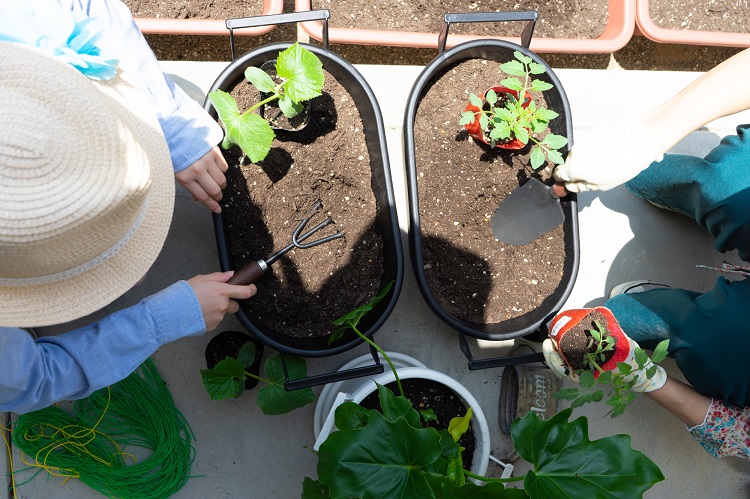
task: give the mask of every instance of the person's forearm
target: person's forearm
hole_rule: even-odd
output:
[[[679,93],[641,118],[644,125],[651,130],[661,152],[665,152],[690,133],[716,119],[750,109],[750,91],[747,83],[750,79],[750,49],[745,49],[712,69],[687,86]]]
[[[650,392],[644,393],[645,396],[655,401],[688,426],[692,427],[703,423],[708,409],[711,404],[711,398],[701,395],[691,387],[672,378],[668,377],[664,386],[660,389]]]

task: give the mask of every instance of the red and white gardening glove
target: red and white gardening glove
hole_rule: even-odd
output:
[[[631,389],[634,392],[649,392],[657,390],[666,384],[667,374],[661,366],[656,366],[648,357],[642,368],[639,368],[635,353],[638,344],[623,332],[610,310],[604,307],[597,307],[585,309],[574,309],[562,312],[555,316],[550,325],[550,337],[543,342],[542,348],[546,363],[559,377],[569,379],[574,382],[578,383],[578,376],[574,369],[561,353],[558,346],[562,337],[576,325],[587,318],[590,312],[596,311],[602,314],[606,320],[606,327],[615,339],[615,353],[609,360],[600,366],[605,371],[619,370],[618,363],[628,364],[631,368],[631,373],[624,377],[628,381],[636,379],[635,383]],[[646,374],[648,370],[655,366],[655,374],[650,379]],[[600,372],[594,371],[594,377],[598,378]]]
[[[556,181],[564,183],[567,190],[573,192],[580,192],[590,190],[609,190],[632,179],[653,162],[663,160],[663,153],[655,145],[649,131],[637,117],[625,121],[598,126],[594,128],[577,132],[575,143],[566,157],[565,163],[555,169],[554,174]]]

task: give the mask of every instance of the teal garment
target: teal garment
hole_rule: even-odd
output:
[[[644,348],[653,349],[662,339],[670,339],[670,354],[688,381],[701,393],[721,400],[727,405],[750,406],[750,278],[732,282],[720,277],[711,291],[703,293],[674,288],[659,289],[614,297],[606,302],[626,333]],[[737,135],[725,137],[705,158],[673,154],[666,155],[663,161],[651,165],[625,185],[636,195],[689,216],[715,237],[715,248],[719,253],[736,249],[743,260],[750,261],[750,124],[737,127]]]

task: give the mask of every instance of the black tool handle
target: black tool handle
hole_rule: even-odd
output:
[[[269,267],[262,259],[248,264],[234,274],[227,282],[229,284],[244,285],[248,285],[254,282],[261,277],[262,277]]]

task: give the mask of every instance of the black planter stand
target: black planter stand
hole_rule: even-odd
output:
[[[328,50],[327,23],[330,13],[326,10],[313,11],[227,20],[227,27],[230,31],[230,41],[234,58],[233,29],[285,23],[292,23],[315,20],[325,20],[324,48],[302,44],[322,61],[323,68],[349,91],[362,117],[365,137],[370,158],[373,191],[377,202],[377,213],[374,223],[382,235],[384,246],[384,273],[381,284],[381,289],[393,280],[391,289],[384,299],[362,319],[358,329],[369,338],[382,326],[394,308],[403,283],[404,269],[402,246],[390,171],[383,119],[375,96],[365,79],[350,63]],[[375,350],[371,348],[374,361],[373,365],[346,371],[312,376],[299,380],[289,380],[284,353],[306,358],[331,356],[348,350],[362,343],[361,338],[348,331],[334,346],[328,345],[328,337],[297,338],[281,334],[264,325],[253,322],[250,318],[245,304],[240,303],[240,309],[236,315],[242,325],[255,337],[281,354],[287,380],[285,385],[288,390],[314,386],[325,383],[378,374],[384,370]],[[208,92],[219,90],[229,91],[244,79],[244,70],[250,66],[259,67],[278,56],[279,52],[289,47],[293,43],[275,43],[255,49],[234,60],[218,77]],[[214,214],[213,218],[221,270],[235,269],[228,245],[227,228],[221,214]],[[203,107],[217,120],[217,113],[207,98]]]
[[[460,334],[460,348],[469,361],[469,369],[480,369],[541,361],[541,354],[527,354],[480,360],[474,359],[466,337],[495,341],[526,337],[536,340],[546,337],[546,325],[560,309],[572,291],[580,260],[576,194],[572,193],[561,200],[565,218],[563,227],[566,256],[561,284],[542,306],[520,317],[496,323],[473,324],[452,315],[442,308],[430,290],[424,271],[414,137],[414,121],[419,102],[437,76],[447,71],[452,67],[468,59],[483,59],[500,63],[513,59],[513,51],[519,51],[545,67],[547,72],[536,77],[554,85],[554,89],[544,92],[545,99],[551,108],[559,112],[559,117],[550,124],[551,132],[568,137],[568,145],[560,152],[565,156],[573,143],[573,130],[570,106],[561,83],[548,64],[528,49],[537,15],[535,11],[523,12],[512,12],[465,14],[446,14],[444,27],[439,38],[439,55],[422,71],[411,90],[407,104],[404,125],[404,152],[410,216],[409,231],[409,246],[411,262],[420,291],[432,311]],[[448,31],[451,23],[464,22],[498,22],[503,21],[524,21],[528,23],[523,31],[522,40],[523,46],[501,40],[476,40],[458,45],[448,51],[444,51]]]

